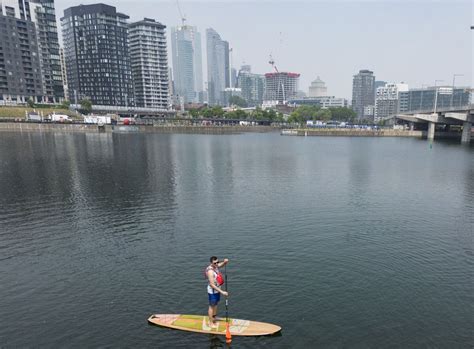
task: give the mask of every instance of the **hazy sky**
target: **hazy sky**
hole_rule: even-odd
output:
[[[377,80],[408,83],[410,87],[419,87],[423,85],[434,85],[434,80],[443,80],[446,85],[452,85],[453,74],[465,74],[456,78],[456,85],[472,85],[474,66],[474,30],[469,29],[474,23],[474,0],[436,0],[352,1],[347,0],[317,1],[225,1],[216,2],[206,1],[180,1],[180,6],[188,24],[197,26],[203,38],[203,72],[206,81],[205,28],[213,27],[233,49],[233,67],[238,68],[244,62],[251,65],[254,73],[263,73],[271,71],[268,59],[271,52],[279,70],[301,73],[299,88],[307,93],[310,82],[319,75],[327,84],[328,94],[351,99],[352,76],[362,69],[373,70]],[[181,23],[176,0],[104,0],[103,2],[130,16],[130,22],[146,17],[155,19],[170,27]],[[55,0],[58,22],[66,7],[101,2],[87,0]]]

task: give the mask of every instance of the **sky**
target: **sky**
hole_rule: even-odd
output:
[[[254,73],[267,73],[272,69],[268,61],[271,54],[279,71],[287,71],[301,73],[299,89],[307,93],[310,84],[318,75],[326,83],[329,95],[351,99],[353,75],[362,69],[372,70],[377,80],[408,83],[410,88],[435,85],[435,80],[444,80],[440,84],[453,85],[453,74],[463,74],[455,77],[457,86],[472,86],[474,67],[474,30],[469,29],[474,23],[474,0],[367,0],[297,1],[235,0],[207,1],[179,1],[180,9],[187,19],[187,24],[197,26],[202,35],[203,75],[206,81],[205,29],[213,27],[233,49],[232,66],[237,69],[243,64],[250,64]],[[58,22],[67,7],[102,2],[116,7],[118,11],[130,15],[130,22],[141,20],[145,17],[154,19],[166,25],[168,34],[171,27],[181,23],[177,0],[55,0]],[[169,65],[171,66],[171,48],[168,44]]]

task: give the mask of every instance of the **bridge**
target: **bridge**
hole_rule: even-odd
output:
[[[433,109],[429,110],[420,110],[409,112],[405,112],[389,116],[384,120],[388,121],[392,120],[395,124],[398,119],[409,123],[411,129],[413,129],[415,123],[419,123],[428,124],[427,137],[429,141],[434,139],[436,125],[440,124],[449,126],[454,125],[462,126],[461,142],[466,144],[470,143],[472,131],[472,127],[474,123],[474,104],[464,106],[437,108],[435,112]]]

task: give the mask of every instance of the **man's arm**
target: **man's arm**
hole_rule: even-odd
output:
[[[225,259],[221,262],[218,264],[219,269],[220,268],[226,265],[226,263],[227,265],[229,261],[227,258]]]

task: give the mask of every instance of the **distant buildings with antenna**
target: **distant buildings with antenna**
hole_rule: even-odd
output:
[[[206,31],[207,53],[208,97],[208,101],[209,105],[226,105],[225,89],[231,87],[231,74],[229,58],[229,43],[226,41],[221,39],[220,35],[212,28],[208,28]]]
[[[201,36],[196,27],[188,25],[184,25],[171,28],[171,40],[175,98],[184,103],[203,102],[203,92],[202,63]]]
[[[329,96],[325,82],[319,77],[312,81],[306,97],[298,91],[300,73],[279,71],[272,56],[268,62],[272,68],[270,73],[262,74],[253,73],[249,65],[243,65],[238,72],[232,67],[232,48],[213,27],[206,30],[207,73],[207,86],[203,78],[202,46],[201,35],[196,26],[186,25],[186,19],[179,10],[182,24],[170,29],[172,69],[168,66],[168,58],[166,25],[149,18],[129,24],[129,15],[118,12],[115,7],[104,4],[81,5],[68,8],[61,19],[63,43],[62,50],[57,43],[56,28],[49,23],[54,19],[54,0],[0,0],[0,24],[5,28],[4,43],[0,42],[0,51],[3,47],[5,65],[2,69],[0,56],[0,104],[26,103],[29,98],[36,102],[57,103],[63,100],[63,86],[69,100],[77,105],[81,99],[88,98],[94,105],[122,106],[155,108],[166,111],[177,105],[183,110],[186,103],[194,103],[225,106],[233,99],[243,98],[248,106],[315,105],[324,108],[349,106],[346,99]],[[376,81],[373,72],[369,70],[362,70],[353,77],[352,107],[359,119],[375,121],[393,113],[406,105],[426,104],[427,93],[421,94],[422,103],[415,98],[407,98],[407,86],[400,84],[387,84],[383,81]],[[14,63],[16,55],[21,57]],[[457,102],[456,96],[450,103]]]

